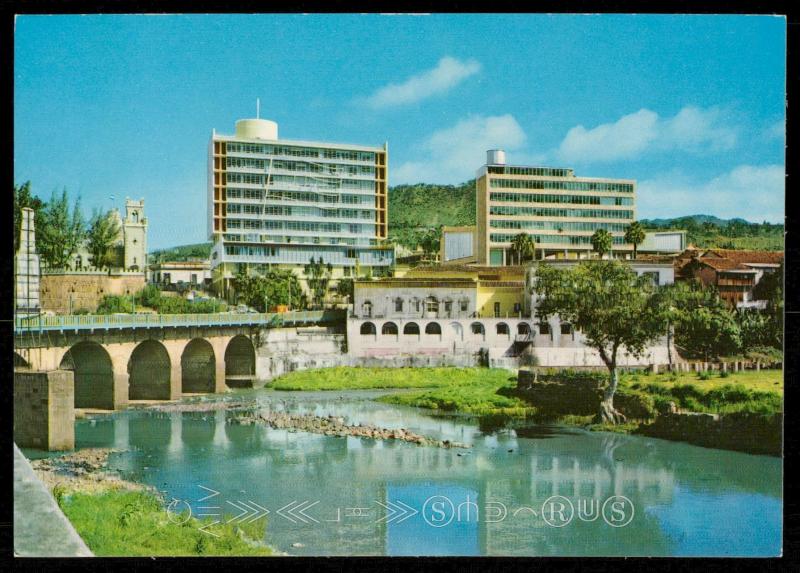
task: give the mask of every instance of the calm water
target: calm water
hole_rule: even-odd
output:
[[[483,431],[469,419],[433,417],[420,410],[380,404],[370,400],[377,392],[288,393],[265,390],[236,393],[266,407],[345,417],[349,423],[370,423],[473,444],[470,450],[431,448],[396,442],[334,437],[226,423],[226,412],[168,414],[134,410],[76,422],[76,447],[116,447],[130,450],[111,456],[110,465],[124,477],[156,486],[180,508],[190,507],[194,515],[223,513],[223,521],[247,511],[241,503],[250,501],[270,511],[265,522],[265,540],[280,550],[297,555],[642,555],[729,555],[770,556],[780,554],[782,521],[781,460],[646,438],[541,426],[525,430]]]

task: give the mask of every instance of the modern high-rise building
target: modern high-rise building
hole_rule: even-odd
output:
[[[384,244],[387,234],[387,185],[388,153],[387,144],[381,147],[289,140],[279,140],[277,123],[262,119],[237,120],[235,135],[212,134],[208,150],[208,232],[213,244],[211,261],[216,287],[227,293],[227,283],[244,264],[250,272],[260,272],[269,268],[292,269],[304,283],[303,268],[312,257],[333,265],[333,279],[370,273],[375,276],[385,276],[394,264],[394,248]]]
[[[502,150],[489,150],[487,154],[487,164],[479,169],[476,176],[477,202],[477,264],[497,266],[512,263],[511,242],[514,236],[520,233],[529,233],[535,242],[536,258],[582,258],[592,252],[591,237],[597,229],[605,229],[613,236],[613,255],[630,252],[633,246],[624,242],[625,229],[635,220],[635,200],[636,184],[635,180],[576,177],[572,169],[506,165],[505,154]]]

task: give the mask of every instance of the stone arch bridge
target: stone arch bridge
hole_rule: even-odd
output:
[[[39,371],[70,370],[74,372],[75,407],[113,410],[125,408],[131,400],[174,400],[186,394],[220,392],[231,386],[251,385],[256,376],[256,350],[260,346],[263,328],[327,324],[343,319],[334,311],[311,311],[273,314],[152,315],[70,316],[38,317],[25,320],[17,319],[15,326],[15,368]]]

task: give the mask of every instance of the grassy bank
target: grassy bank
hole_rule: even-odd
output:
[[[290,390],[294,391],[376,389],[401,388],[470,388],[484,386],[497,388],[506,383],[512,375],[508,371],[496,369],[473,368],[384,368],[335,367],[326,369],[298,371],[281,376],[270,383],[270,387],[277,390]]]
[[[202,521],[192,517],[180,524],[171,521],[162,502],[155,494],[148,491],[134,491],[123,489],[111,489],[99,492],[87,493],[76,491],[65,492],[56,487],[53,492],[62,510],[91,550],[98,556],[264,556],[273,554],[272,550],[261,543],[265,531],[263,520],[250,524],[217,524],[208,528],[220,537],[201,532],[200,528],[213,522],[208,518]],[[173,516],[174,521],[182,521],[189,516],[185,514],[180,518]]]

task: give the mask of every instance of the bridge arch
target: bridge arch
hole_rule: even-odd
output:
[[[182,353],[181,358],[182,386],[181,391],[185,393],[214,393],[215,386],[216,359],[212,345],[206,340],[201,338],[196,338],[189,341]]]
[[[160,341],[149,339],[138,344],[132,353],[128,362],[129,384],[129,400],[170,400],[170,389],[171,367],[169,353]]]
[[[74,406],[78,408],[114,409],[114,377],[112,361],[106,349],[98,343],[90,341],[82,341],[72,346],[63,356],[59,366],[60,369],[73,371],[74,383]]]
[[[255,375],[255,369],[256,357],[255,348],[251,340],[247,336],[239,334],[233,337],[228,344],[226,348],[224,357],[226,382],[229,386],[251,386]]]

